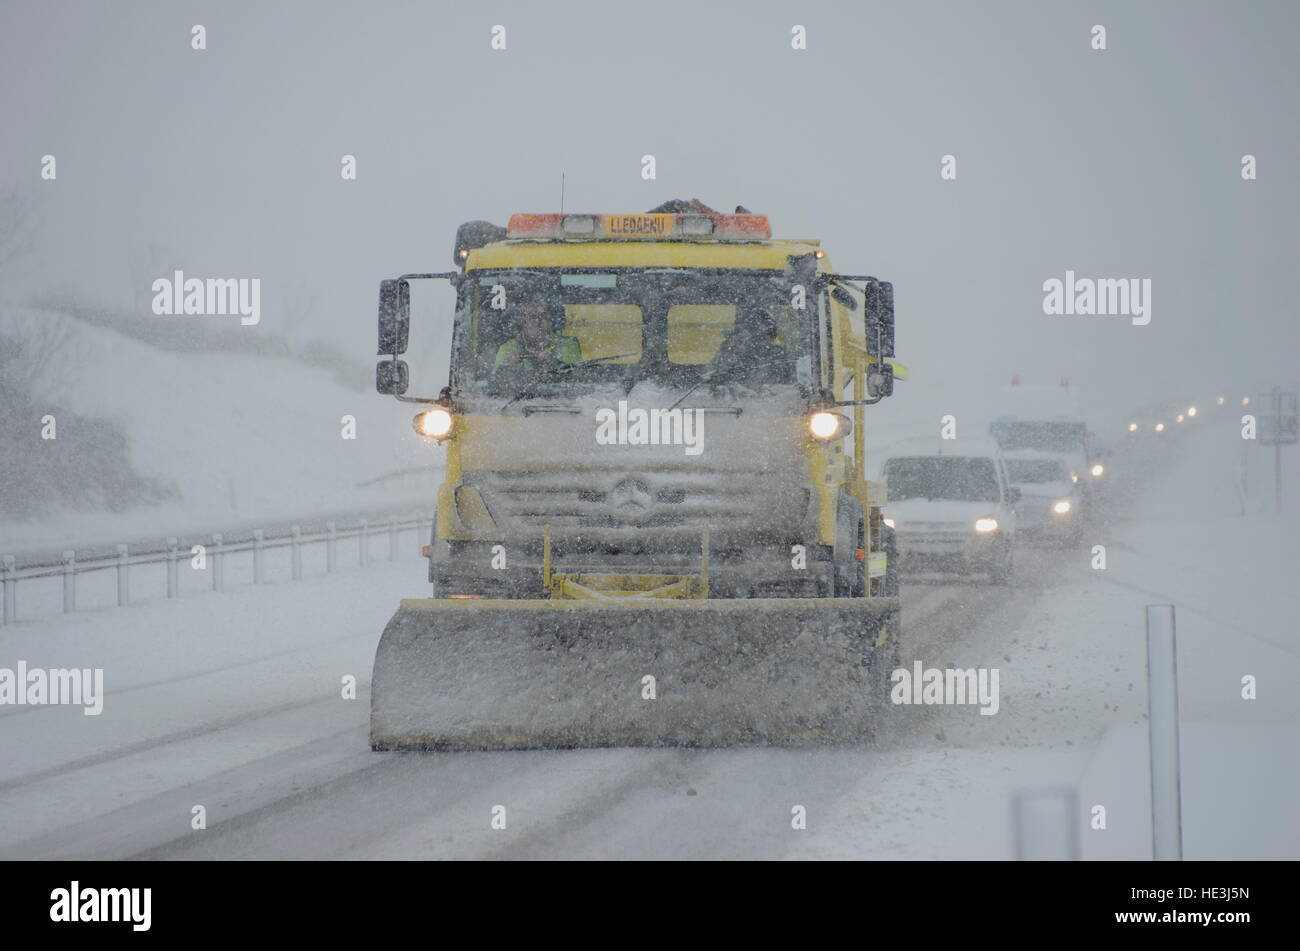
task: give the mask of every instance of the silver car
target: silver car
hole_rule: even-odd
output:
[[[888,501],[883,510],[885,523],[894,530],[898,561],[904,575],[930,570],[961,574],[985,574],[996,584],[1008,584],[1012,577],[1016,517],[1013,506],[1019,492],[1009,485],[1001,458],[995,453],[965,451],[891,456],[884,464],[882,473],[888,489]]]

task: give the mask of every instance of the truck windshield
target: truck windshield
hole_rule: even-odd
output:
[[[1014,421],[1000,420],[990,425],[990,434],[1004,451],[1029,450],[1038,450],[1050,452],[1067,452],[1083,450],[1087,433],[1086,423],[1063,421]]]
[[[774,384],[811,383],[812,367],[806,337],[812,312],[792,309],[790,289],[780,272],[762,273],[666,269],[604,272],[569,272],[551,270],[470,272],[461,287],[457,316],[456,372],[459,386],[488,395],[555,395],[601,384],[651,381],[673,388],[705,383],[758,387]]]
[[[899,501],[915,498],[988,502],[998,502],[1000,498],[999,484],[993,460],[986,458],[952,457],[907,457],[889,459],[885,465],[884,472],[889,501]]]
[[[1014,484],[1031,484],[1064,481],[1068,479],[1063,465],[1058,460],[1022,459],[1008,459],[1006,463],[1009,481]]]

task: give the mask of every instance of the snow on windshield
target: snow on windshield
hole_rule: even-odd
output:
[[[984,458],[940,457],[893,458],[887,462],[884,470],[890,501],[898,501],[915,498],[997,502],[1000,496],[996,471],[992,460]]]

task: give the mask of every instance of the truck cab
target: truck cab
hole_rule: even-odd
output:
[[[378,390],[427,406],[413,421],[418,432],[447,447],[445,477],[438,489],[434,530],[427,552],[435,597],[524,599],[554,597],[864,597],[887,592],[889,571],[879,514],[885,490],[864,478],[865,409],[888,396],[906,371],[894,361],[893,286],[870,276],[838,274],[816,240],[773,240],[765,215],[718,213],[697,202],[644,214],[516,214],[505,229],[479,222],[462,225],[453,253],[457,271],[404,276],[381,285]],[[448,385],[434,397],[405,396],[409,374],[402,360],[409,317],[409,281],[445,278],[457,292]]]

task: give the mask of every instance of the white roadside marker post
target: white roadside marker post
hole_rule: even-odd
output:
[[[70,613],[75,612],[75,597],[76,575],[75,550],[66,550],[62,552],[64,561],[63,574],[63,613]]]
[[[1146,611],[1153,854],[1156,861],[1182,861],[1179,726],[1178,709],[1175,622],[1174,605],[1148,605]]]
[[[254,529],[253,535],[254,541],[254,584],[260,585],[265,582],[264,552],[265,546],[265,536],[264,529]]]
[[[179,539],[173,535],[166,539],[167,547],[166,562],[167,580],[167,597],[170,599],[178,597],[178,560],[179,556],[178,549]]]
[[[1060,860],[1074,861],[1080,859],[1078,795],[1073,788],[1023,790],[1016,796],[1016,858],[1029,861]]]
[[[16,588],[17,582],[15,568],[16,557],[12,555],[3,555],[3,607],[2,616],[4,625],[16,623]]]
[[[118,555],[117,570],[117,592],[118,606],[127,606],[129,602],[129,573],[130,565],[127,544],[117,544]]]
[[[212,536],[213,549],[212,554],[212,577],[213,591],[218,592],[224,591],[223,542],[223,536],[220,532]]]

